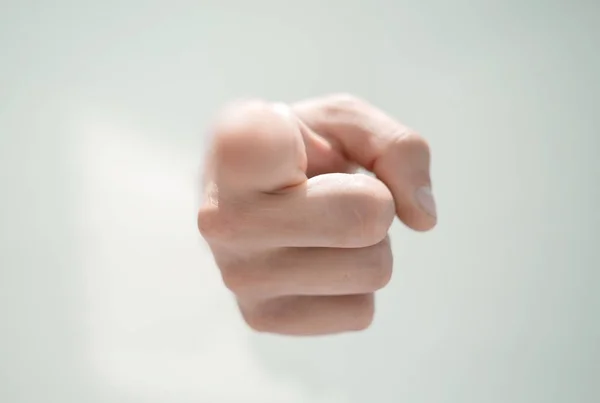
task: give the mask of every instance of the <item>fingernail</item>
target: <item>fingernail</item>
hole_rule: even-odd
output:
[[[437,217],[436,210],[436,204],[432,192],[431,188],[428,186],[423,186],[416,190],[415,197],[422,210],[432,217]]]

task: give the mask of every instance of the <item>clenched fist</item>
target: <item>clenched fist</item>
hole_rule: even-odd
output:
[[[225,284],[235,295],[243,317],[250,327],[258,331],[292,335],[318,335],[366,329],[372,321],[374,313],[374,292],[387,284],[392,274],[392,254],[387,233],[395,215],[413,230],[427,231],[436,225],[436,210],[431,191],[429,147],[422,137],[364,101],[348,95],[336,95],[288,105],[254,101],[235,104],[225,109],[217,120],[205,171],[203,190],[204,200],[198,215],[199,230],[211,248]],[[356,173],[358,166],[372,172],[377,177]]]

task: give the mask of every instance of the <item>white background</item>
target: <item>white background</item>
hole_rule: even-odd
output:
[[[95,1],[1,1],[0,9],[0,402],[207,402],[296,403],[429,402],[600,402],[600,235],[600,179],[598,113],[600,82],[600,6],[594,1],[316,1]],[[393,283],[379,295],[375,326],[365,333],[325,338],[301,339],[256,335],[245,328],[196,229],[197,177],[211,115],[225,102],[246,95],[284,102],[337,91],[355,92],[422,132],[432,145],[434,187],[439,207],[439,228],[428,234],[415,234],[396,223],[391,232],[396,261]]]

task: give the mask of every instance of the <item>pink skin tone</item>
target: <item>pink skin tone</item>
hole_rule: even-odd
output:
[[[366,102],[351,95],[333,95],[288,105],[254,101],[239,102],[224,109],[216,121],[204,179],[204,201],[198,213],[198,227],[211,249],[226,285],[236,297],[242,316],[249,326],[256,331],[301,336],[332,334],[366,329],[372,322],[374,315],[374,293],[388,283],[392,274],[393,258],[387,233],[396,215],[406,226],[417,231],[428,231],[436,225],[435,203],[431,191],[429,146],[421,136]],[[358,166],[374,172],[377,178],[355,172]]]

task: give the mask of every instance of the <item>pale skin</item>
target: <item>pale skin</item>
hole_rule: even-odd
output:
[[[332,334],[366,329],[372,323],[374,315],[374,293],[388,284],[392,274],[393,258],[387,233],[396,215],[407,227],[417,231],[428,231],[436,225],[436,209],[431,190],[429,145],[419,134],[363,100],[343,93],[312,99],[289,105],[255,101],[238,102],[225,108],[216,121],[204,176],[204,200],[198,212],[198,227],[211,249],[225,284],[235,295],[243,318],[252,329],[262,332],[303,336]],[[357,166],[373,172],[377,178],[356,172]]]

